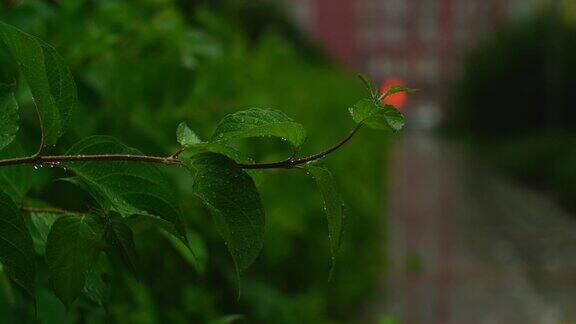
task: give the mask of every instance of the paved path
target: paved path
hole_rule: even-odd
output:
[[[576,323],[576,216],[572,216],[542,195],[482,170],[455,149],[424,135],[409,135],[396,142],[392,165],[393,179],[390,191],[390,205],[389,244],[392,269],[384,281],[388,294],[376,308],[390,314],[401,324],[438,323],[472,324],[477,323]]]

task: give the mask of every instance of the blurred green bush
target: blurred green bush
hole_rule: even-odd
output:
[[[76,79],[81,103],[80,111],[74,118],[74,129],[58,144],[63,148],[90,134],[108,134],[148,153],[169,154],[177,148],[173,133],[179,121],[185,121],[206,138],[218,120],[228,113],[253,106],[280,109],[309,128],[309,139],[303,150],[312,152],[330,145],[346,133],[353,125],[346,108],[365,95],[360,84],[353,77],[333,65],[293,27],[278,7],[259,0],[249,5],[238,1],[196,1],[144,0],[139,2],[106,0],[102,1],[36,1],[0,2],[0,18],[48,41],[64,56]],[[366,129],[365,133],[325,161],[335,173],[348,206],[347,228],[342,249],[332,280],[328,282],[330,255],[321,200],[312,183],[298,171],[278,171],[268,175],[260,185],[267,214],[267,230],[265,246],[258,260],[241,279],[241,297],[233,265],[207,211],[192,196],[189,176],[176,170],[166,170],[180,189],[182,207],[191,232],[189,236],[197,254],[195,258],[175,242],[146,227],[139,228],[135,235],[142,263],[140,282],[118,269],[111,277],[110,302],[102,309],[83,299],[68,313],[49,291],[40,291],[38,298],[38,317],[49,323],[85,322],[154,323],[229,323],[240,317],[247,323],[301,323],[350,322],[374,291],[385,258],[381,209],[388,138]],[[89,198],[63,182],[50,183],[49,190],[36,189],[32,195],[62,207],[79,210],[91,203]],[[19,95],[23,117],[20,139],[32,153],[37,128],[30,95],[22,91]],[[264,139],[237,145],[263,161],[272,161],[286,156],[289,148],[277,149],[278,144]],[[7,321],[35,317],[30,309],[14,309],[7,294],[1,294],[0,316]],[[49,175],[59,170],[38,170],[38,188],[42,188]],[[4,73],[0,70],[0,81],[9,82]]]
[[[576,193],[576,147],[575,143],[576,137],[576,65],[576,25],[561,14],[545,10],[536,12],[528,17],[505,26],[489,37],[468,56],[461,76],[455,83],[449,127],[473,144],[479,155],[503,172],[550,192],[571,208],[576,208],[573,197]]]

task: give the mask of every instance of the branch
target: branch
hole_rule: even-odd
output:
[[[285,168],[291,168],[313,161],[318,160],[326,156],[335,151],[348,142],[364,124],[360,123],[351,130],[346,137],[327,149],[318,153],[304,158],[296,159],[291,158],[283,161],[268,163],[242,164],[243,163],[238,164],[244,169],[262,169]]]
[[[142,155],[120,154],[79,155],[59,155],[49,156],[35,155],[26,157],[6,159],[0,160],[0,167],[4,166],[28,164],[44,164],[59,165],[60,163],[71,162],[98,161],[126,161],[155,163],[169,165],[181,166],[182,162],[178,158],[179,153],[183,150],[179,150],[177,153],[167,157]],[[316,154],[307,157],[296,159],[292,158],[282,161],[267,163],[253,163],[249,164],[241,163],[237,164],[244,169],[271,169],[282,168],[284,169],[293,168],[312,161],[318,160],[330,154],[338,149],[350,140],[362,126],[364,124],[358,124],[341,140],[332,146]]]

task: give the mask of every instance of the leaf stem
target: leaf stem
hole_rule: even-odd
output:
[[[27,164],[52,165],[59,165],[60,163],[71,162],[100,161],[125,161],[154,163],[179,166],[183,163],[178,159],[178,155],[184,150],[179,150],[177,153],[167,157],[159,156],[138,155],[126,154],[109,154],[87,155],[47,155],[49,156],[36,155],[25,157],[5,159],[0,159],[0,167],[6,166]],[[267,163],[239,163],[238,165],[244,169],[273,169],[282,168],[284,169],[293,168],[312,161],[318,160],[330,154],[338,149],[349,141],[364,124],[360,123],[353,128],[344,138],[330,147],[318,153],[302,158],[290,158],[282,161]]]

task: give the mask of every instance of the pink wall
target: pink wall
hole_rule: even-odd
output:
[[[357,0],[316,0],[313,2],[312,13],[313,20],[312,24],[313,32],[317,38],[321,40],[326,49],[345,65],[349,67],[355,66],[357,62],[356,25],[356,6]]]

